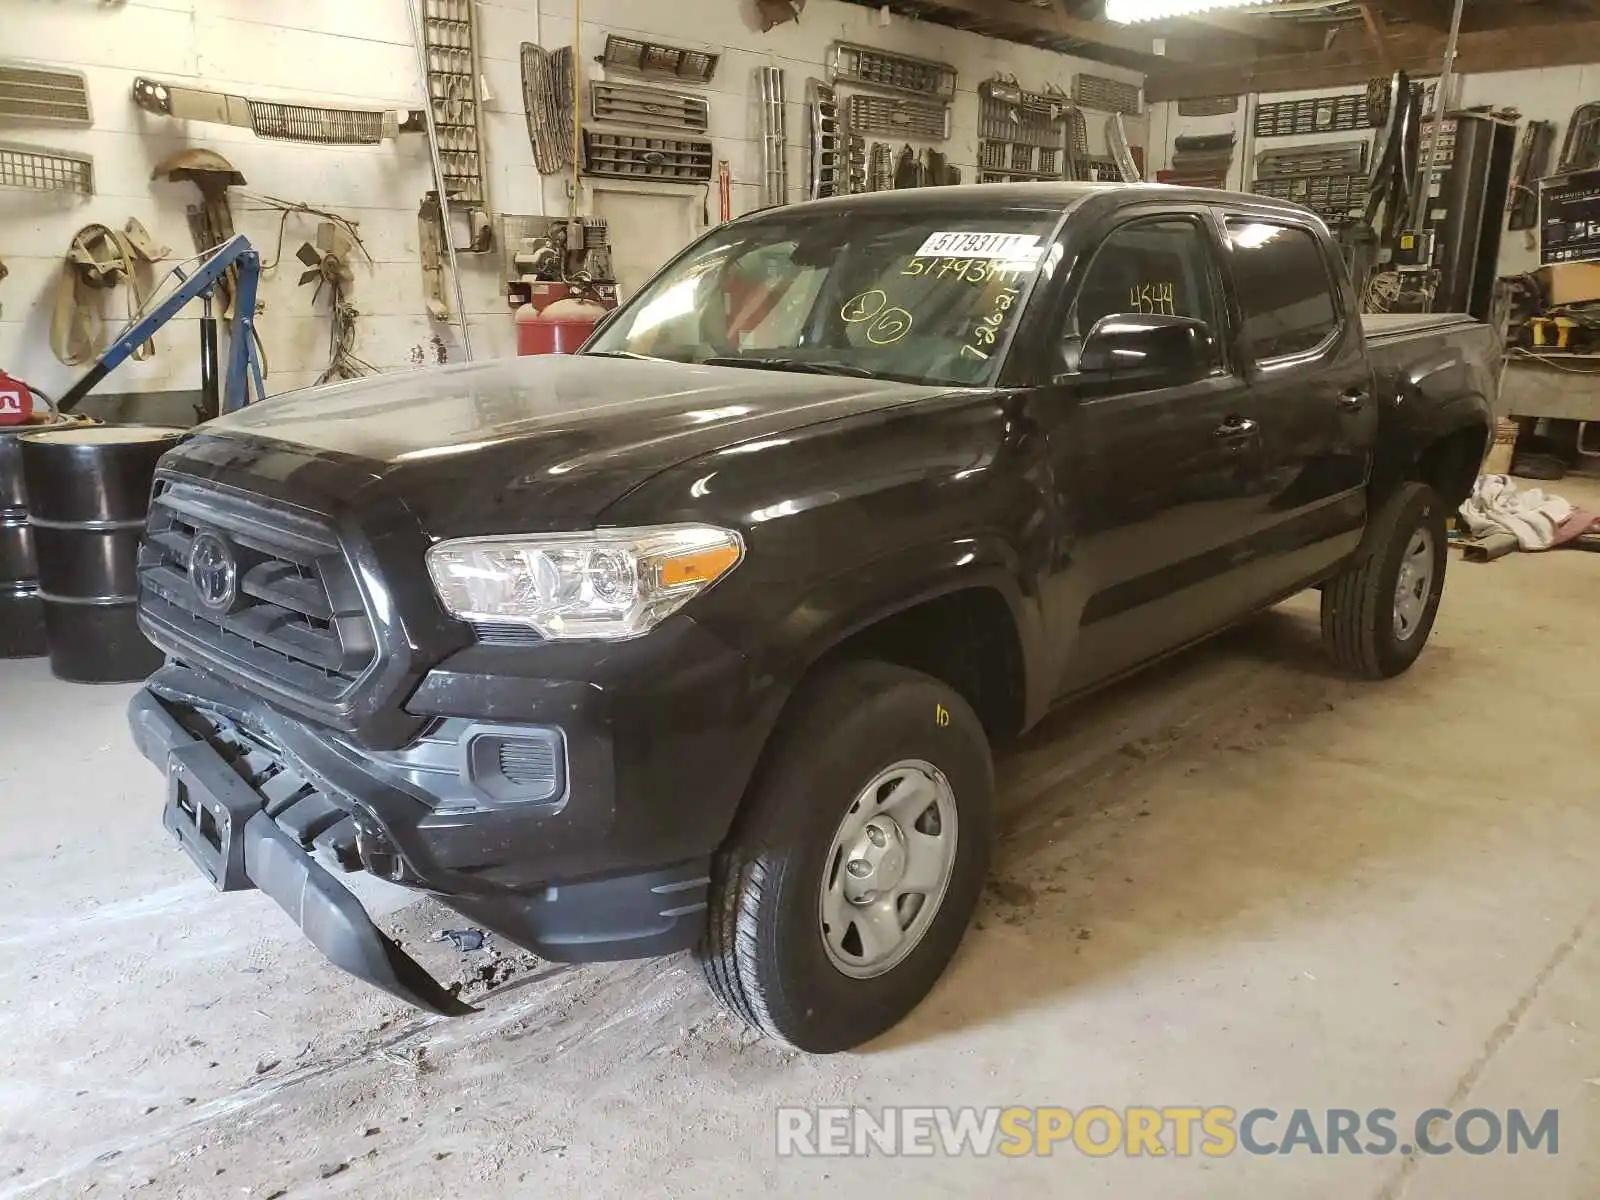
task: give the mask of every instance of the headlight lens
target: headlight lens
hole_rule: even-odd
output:
[[[679,525],[650,528],[523,536],[468,538],[442,542],[429,549],[426,562],[439,598],[449,612],[463,620],[512,622],[529,626],[548,639],[617,639],[636,637],[649,630],[739,563],[743,555],[743,541],[735,531],[702,525]]]

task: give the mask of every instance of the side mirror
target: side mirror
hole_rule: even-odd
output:
[[[1213,336],[1207,323],[1189,317],[1143,314],[1111,314],[1099,319],[1083,340],[1077,358],[1078,375],[1122,383],[1140,383],[1151,387],[1179,385],[1201,379],[1211,372],[1215,357]]]

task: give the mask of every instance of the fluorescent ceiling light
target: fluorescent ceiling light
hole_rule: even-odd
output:
[[[1250,7],[1271,3],[1273,0],[1106,0],[1104,13],[1108,20],[1124,24],[1186,16],[1211,10]]]

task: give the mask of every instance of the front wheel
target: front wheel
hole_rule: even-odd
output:
[[[790,706],[731,836],[715,865],[707,930],[697,954],[710,987],[729,1009],[760,1032],[812,1053],[849,1049],[891,1028],[924,998],[954,955],[976,905],[987,869],[993,780],[988,744],[980,722],[960,695],[933,678],[882,662],[849,662],[826,668]]]
[[[1363,544],[1345,571],[1324,585],[1320,604],[1324,642],[1338,665],[1349,672],[1372,679],[1396,676],[1415,662],[1431,632],[1443,588],[1447,558],[1446,508],[1432,488],[1422,482],[1406,482],[1372,517]]]

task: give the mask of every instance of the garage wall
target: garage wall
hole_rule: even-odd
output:
[[[1484,105],[1518,108],[1524,120],[1550,120],[1557,124],[1555,159],[1575,105],[1600,94],[1600,65],[1577,65],[1525,71],[1484,73],[1459,77],[1459,103],[1461,107]],[[1151,105],[1150,117],[1152,153],[1150,173],[1170,165],[1175,137],[1237,131],[1238,135],[1228,186],[1248,191],[1256,153],[1266,147],[1354,140],[1360,134],[1349,132],[1270,139],[1255,144],[1247,135],[1245,102],[1238,113],[1222,117],[1179,117],[1175,101]],[[1532,231],[1504,232],[1498,266],[1500,274],[1520,273],[1537,267],[1537,245]],[[1266,93],[1246,98],[1252,113],[1256,102],[1270,102],[1360,90],[1353,86],[1290,92]]]
[[[244,190],[334,209],[358,223],[374,263],[358,263],[351,298],[361,312],[358,354],[386,370],[460,357],[459,331],[426,318],[417,259],[416,205],[431,183],[425,141],[413,135],[375,147],[322,147],[257,140],[248,130],[164,119],[138,111],[128,97],[136,74],[267,99],[366,107],[419,107],[422,95],[404,0],[124,0],[4,0],[4,53],[86,71],[94,116],[93,128],[0,126],[0,139],[93,154],[98,194],[88,200],[0,189],[0,254],[11,273],[0,285],[0,365],[52,393],[63,389],[82,369],[60,365],[48,348],[49,314],[63,254],[75,230],[94,222],[120,227],[133,216],[181,259],[193,252],[183,208],[198,197],[192,185],[150,181],[152,167],[179,148],[204,145],[225,155],[249,180]],[[733,174],[735,214],[758,203],[760,164],[751,87],[756,67],[775,64],[787,70],[791,189],[798,199],[805,167],[803,93],[807,76],[821,76],[829,44],[844,39],[944,59],[959,69],[953,138],[941,146],[969,180],[975,176],[977,85],[996,71],[1012,72],[1028,88],[1066,87],[1079,68],[1137,82],[1139,74],[897,17],[884,28],[872,10],[828,0],[811,0],[800,22],[760,34],[748,0],[583,0],[580,56],[589,79],[607,32],[630,32],[717,51],[723,56],[710,92],[712,133]],[[541,179],[533,167],[521,96],[519,43],[569,44],[574,34],[574,0],[484,0],[479,6],[488,137],[490,208],[497,213],[567,213],[566,179]],[[310,288],[297,289],[294,249],[315,235],[316,218],[293,216],[283,229],[283,267],[263,280],[260,327],[270,362],[269,392],[313,381],[327,359],[326,297],[312,307]],[[634,235],[623,248],[635,268],[673,253],[717,211],[714,191],[694,187],[665,203],[607,194],[585,198],[607,211],[664,212],[644,243]],[[475,356],[511,353],[514,329],[503,296],[499,248],[487,255],[461,256]],[[150,361],[124,364],[101,390],[154,391],[197,386],[197,335],[192,318],[167,326]],[[235,192],[235,224],[270,262],[278,252],[280,215]],[[1103,119],[1090,114],[1091,149],[1103,153]],[[120,290],[108,306],[113,328],[124,316]],[[1129,121],[1130,140],[1144,144],[1144,122]]]
[[[1462,106],[1491,105],[1517,108],[1525,120],[1551,120],[1557,125],[1551,164],[1553,168],[1568,129],[1572,112],[1577,104],[1600,95],[1600,63],[1539,70],[1479,74],[1464,77],[1460,95]],[[1539,266],[1536,233],[1531,231],[1504,232],[1498,260],[1498,274],[1512,274],[1534,270]]]

